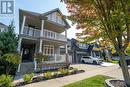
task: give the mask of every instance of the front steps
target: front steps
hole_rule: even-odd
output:
[[[24,62],[26,63],[21,63],[20,72],[17,72],[16,75],[23,75],[27,73],[31,73],[34,72],[34,63],[32,62]]]

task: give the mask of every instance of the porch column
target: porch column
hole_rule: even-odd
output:
[[[23,49],[20,54],[20,60],[21,58],[19,65],[18,64],[18,68],[17,72],[20,72],[22,59],[23,51]]]
[[[44,20],[42,20],[41,29],[41,31],[40,36],[43,37],[43,33],[44,25]]]
[[[17,50],[17,52],[20,52],[21,50],[21,46],[22,38],[20,36],[19,38]]]
[[[66,43],[65,47],[66,59],[66,63],[70,62],[68,60],[68,48],[67,35],[67,30],[65,30]]]
[[[43,33],[44,25],[44,20],[42,20],[41,26],[41,30],[40,37],[43,37]],[[42,45],[43,41],[44,40],[40,39],[39,52],[40,53],[42,53]]]
[[[23,34],[24,27],[26,19],[26,16],[23,16],[23,20],[21,28],[20,34]]]
[[[39,53],[42,53],[42,42],[43,42],[41,38],[40,40],[39,51]]]
[[[65,53],[68,54],[68,47],[67,49],[68,42],[66,41],[67,42],[65,46]],[[65,30],[65,35],[67,41],[67,30]]]

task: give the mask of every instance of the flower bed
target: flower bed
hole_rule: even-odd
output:
[[[27,85],[28,84],[42,81],[52,79],[63,77],[65,76],[77,74],[85,72],[84,70],[79,70],[75,68],[66,69],[62,68],[59,69],[54,71],[47,71],[42,74],[42,76],[32,77],[33,75],[32,74],[28,74],[24,75],[24,82],[21,82],[15,85],[17,86],[15,87],[20,86]]]

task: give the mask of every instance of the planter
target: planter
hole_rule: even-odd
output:
[[[113,79],[108,79],[106,80],[105,81],[106,87],[127,87],[124,81],[123,80]]]

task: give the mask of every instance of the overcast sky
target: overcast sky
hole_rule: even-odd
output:
[[[43,13],[56,8],[59,8],[63,14],[67,15],[68,13],[66,7],[66,5],[65,4],[60,2],[60,0],[15,0],[15,14],[14,18],[7,18],[3,17],[5,18],[0,17],[0,22],[4,23],[8,25],[11,21],[12,20],[14,19],[15,24],[16,28],[16,32],[17,34],[19,29],[19,25],[18,21],[19,19],[18,14],[18,10],[19,8],[22,9],[36,12],[41,13]],[[77,31],[75,28],[75,26],[72,26],[68,31],[68,38],[75,38],[75,34]]]

